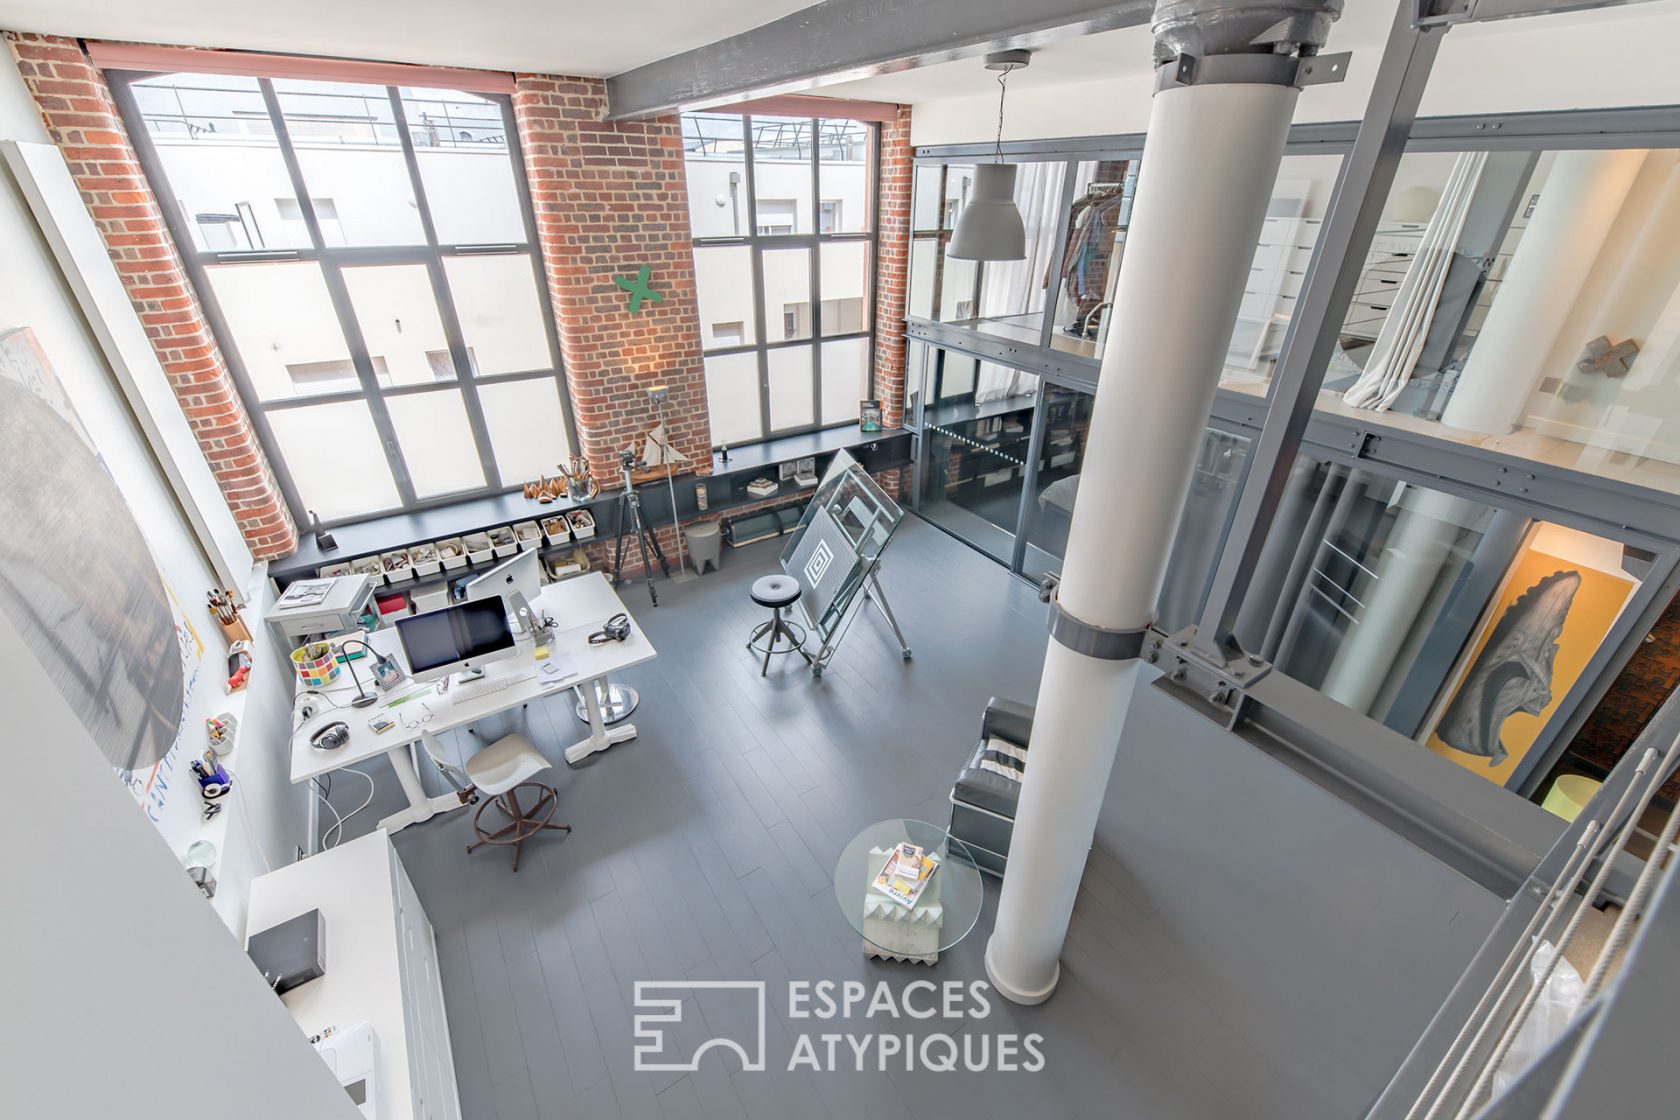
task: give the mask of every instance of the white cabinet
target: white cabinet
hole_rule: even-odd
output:
[[[376,1044],[376,1074],[381,1120],[461,1120],[434,935],[426,914],[386,832],[377,831],[256,879],[252,882],[247,929],[260,930],[317,907],[324,920],[325,975],[280,997],[307,1036],[348,1029],[365,1020],[373,1026]]]

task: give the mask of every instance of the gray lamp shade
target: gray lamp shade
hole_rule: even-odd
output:
[[[975,168],[974,196],[957,221],[947,251],[949,258],[984,261],[1022,260],[1026,254],[1023,220],[1013,198],[1017,165],[1000,163],[980,163]]]

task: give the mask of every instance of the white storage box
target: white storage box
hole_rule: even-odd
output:
[[[413,606],[415,613],[426,613],[447,608],[450,604],[448,586],[417,592],[412,596]]]
[[[415,577],[410,556],[406,550],[396,550],[382,555],[381,560],[386,582],[392,584],[408,581]]]
[[[589,510],[585,509],[570,511],[569,518],[573,537],[578,540],[582,540],[594,537],[596,533],[596,525],[595,520]]]
[[[322,566],[317,571],[318,578],[335,578],[350,574],[352,570],[350,563],[339,562]]]
[[[467,535],[463,537],[463,543],[469,562],[476,564],[488,561],[495,556],[489,534],[480,532]]]
[[[518,551],[518,545],[514,530],[511,526],[502,526],[489,530],[489,536],[493,551],[494,557],[499,559],[511,557]]]
[[[545,538],[550,545],[557,545],[569,542],[572,538],[570,523],[564,514],[546,518],[542,524]]]
[[[468,562],[467,550],[463,538],[457,537],[437,541],[434,546],[438,552],[441,565],[444,570],[453,570],[465,567]]]
[[[368,556],[355,559],[350,564],[350,573],[368,575],[375,584],[384,582],[384,570],[382,559],[378,556]]]
[[[442,567],[438,551],[434,545],[427,543],[412,547],[409,551],[411,566],[417,579],[438,574]]]
[[[518,547],[521,551],[528,551],[538,549],[542,542],[542,532],[537,522],[533,520],[515,524],[513,528],[515,533]]]

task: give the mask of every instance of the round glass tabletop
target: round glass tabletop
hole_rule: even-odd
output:
[[[842,912],[865,942],[865,951],[879,956],[930,961],[962,940],[975,926],[984,898],[983,881],[969,850],[942,827],[918,820],[895,819],[878,822],[863,830],[843,851],[834,874],[835,893]],[[933,863],[923,876],[901,873],[916,870],[906,857],[896,861],[891,875],[883,872],[903,844],[914,845]]]

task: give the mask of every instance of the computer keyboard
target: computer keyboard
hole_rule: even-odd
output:
[[[448,695],[455,704],[473,701],[505,690],[516,684],[524,683],[533,679],[533,674],[519,676],[490,676],[474,681],[454,685]]]

